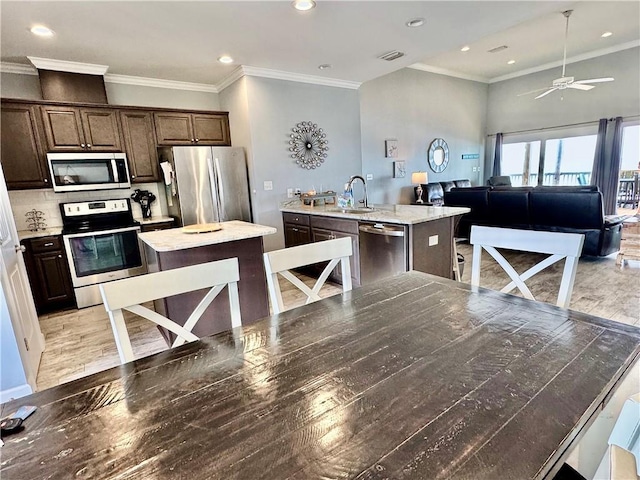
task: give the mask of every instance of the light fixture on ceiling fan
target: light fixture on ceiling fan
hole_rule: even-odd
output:
[[[542,88],[520,94],[518,96],[527,95],[543,91],[540,95],[536,96],[535,99],[541,98],[557,90],[572,89],[587,91],[596,87],[590,83],[599,83],[613,81],[613,77],[607,77],[584,80],[575,81],[573,76],[565,76],[567,44],[569,23],[569,18],[573,11],[572,9],[561,12],[566,19],[564,49],[562,69],[562,77],[554,80],[551,87]]]

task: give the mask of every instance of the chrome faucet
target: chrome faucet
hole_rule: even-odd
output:
[[[353,175],[348,182],[348,189],[352,191],[352,186],[353,182],[357,179],[359,179],[362,181],[364,190],[364,199],[359,202],[364,202],[364,208],[369,208],[368,203],[367,188],[365,179],[361,176],[357,175]]]

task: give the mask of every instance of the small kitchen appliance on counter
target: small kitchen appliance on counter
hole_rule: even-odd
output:
[[[156,200],[156,196],[152,193],[146,190],[136,189],[131,196],[134,202],[139,203],[142,211],[142,217],[145,219],[151,218],[151,204]]]

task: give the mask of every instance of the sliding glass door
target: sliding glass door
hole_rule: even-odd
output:
[[[596,145],[597,135],[584,136],[545,140],[545,147],[543,185],[589,185],[590,183]]]

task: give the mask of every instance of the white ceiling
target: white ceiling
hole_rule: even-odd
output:
[[[5,1],[1,3],[1,61],[28,65],[27,56],[31,56],[110,66],[107,73],[214,85],[219,84],[240,65],[356,82],[363,82],[416,63],[486,81],[561,60],[564,34],[564,18],[560,12],[569,8],[575,9],[570,21],[568,57],[640,43],[640,2],[490,1],[339,1],[317,0],[317,8],[308,12],[297,12],[288,1],[227,1],[173,2],[127,1],[101,2],[85,1],[57,2]],[[35,24],[44,24],[57,32],[53,38],[34,37],[28,29]],[[375,57],[392,50],[404,51],[406,56],[390,63]],[[425,25],[418,28],[407,28],[404,22],[415,17],[424,17]],[[234,56],[234,65],[221,65],[216,59],[223,54]],[[486,50],[504,43],[509,49],[490,55]],[[605,40],[599,36],[608,29],[615,34]],[[459,48],[468,44],[472,49],[463,55]],[[332,64],[332,69],[318,70],[319,64]],[[511,58],[518,62],[514,65],[505,64]]]

